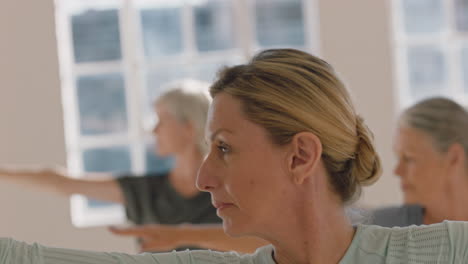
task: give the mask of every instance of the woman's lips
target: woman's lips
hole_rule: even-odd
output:
[[[214,204],[213,202],[213,206],[218,210],[221,211],[221,210],[229,208],[234,206],[234,204],[230,203],[219,202],[215,202]]]
[[[405,191],[406,190],[411,189],[412,188],[410,184],[405,183],[401,183],[403,184],[400,184],[400,188]]]

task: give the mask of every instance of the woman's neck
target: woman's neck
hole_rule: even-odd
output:
[[[441,222],[445,220],[460,221],[468,221],[468,211],[466,206],[468,203],[468,176],[464,174],[455,178],[459,180],[452,181],[452,184],[448,185],[445,192],[444,191],[445,195],[432,204],[425,206],[424,220],[424,224],[430,224],[437,223]]]
[[[282,211],[281,216],[285,218],[274,222],[283,224],[269,229],[266,233],[273,234],[262,236],[267,240],[271,242],[275,248],[274,258],[278,264],[299,263],[337,263],[343,258],[353,239],[355,230],[351,225],[340,202],[333,196],[324,197],[322,193],[312,198],[314,199],[297,199],[296,208],[292,208]]]

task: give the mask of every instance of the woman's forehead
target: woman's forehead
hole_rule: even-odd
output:
[[[219,136],[223,140],[227,140],[231,142],[236,142],[236,144],[246,145],[255,145],[265,140],[269,140],[268,132],[260,125],[250,120],[243,111],[241,101],[229,95],[217,97],[215,97],[212,107],[212,112],[207,124],[206,138],[210,143]]]
[[[212,133],[220,129],[226,129],[231,130],[228,128],[235,126],[235,124],[241,122],[242,118],[240,106],[240,102],[232,96],[225,94],[220,94],[214,97],[212,104],[209,107],[207,124],[206,129],[207,137],[210,138]]]
[[[406,126],[399,126],[396,132],[394,145],[394,149],[432,149],[433,147],[431,138],[425,133],[416,129]]]
[[[172,111],[171,107],[170,107],[166,104],[162,103],[158,103],[160,104],[155,105],[155,111],[159,118],[164,117],[168,118],[172,118],[174,117],[174,113]]]
[[[212,104],[210,106],[208,116],[209,121],[214,122],[219,122],[228,120],[231,121],[242,118],[241,104],[240,100],[228,94],[222,93],[214,97]]]
[[[238,134],[255,129],[258,125],[251,122],[245,115],[242,110],[242,105],[240,100],[230,95],[222,93],[218,95],[214,98],[209,110],[208,115],[208,120],[206,129],[206,133],[207,139],[210,139],[216,131],[221,130],[230,131],[231,133]]]

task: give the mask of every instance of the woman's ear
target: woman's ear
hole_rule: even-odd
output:
[[[453,143],[448,149],[446,153],[447,160],[450,167],[453,168],[465,168],[466,164],[465,159],[466,161],[466,154],[464,148],[458,143]]]
[[[184,123],[185,131],[190,138],[195,140],[196,134],[196,129],[192,121],[188,121]]]
[[[293,136],[291,143],[291,150],[290,155],[288,161],[288,169],[293,178],[294,183],[298,184],[302,184],[309,176],[311,176],[318,167],[318,166],[322,152],[322,145],[320,140],[315,134],[308,132],[300,132]]]

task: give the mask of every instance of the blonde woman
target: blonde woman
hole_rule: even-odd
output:
[[[147,175],[142,177],[124,176],[117,179],[111,175],[90,173],[82,179],[71,178],[62,170],[27,170],[23,168],[10,169],[0,168],[0,181],[9,181],[45,191],[55,192],[64,195],[81,194],[97,200],[124,204],[129,220],[140,226],[119,229],[115,228],[109,229],[115,234],[140,237],[142,251],[169,251],[174,249],[183,250],[189,248],[207,248],[221,250],[238,250],[242,252],[251,252],[265,243],[257,239],[248,239],[236,240],[228,237],[224,234],[220,225],[221,220],[216,214],[216,210],[211,203],[210,195],[199,191],[195,184],[198,169],[208,149],[204,140],[204,131],[210,99],[208,93],[208,83],[187,79],[168,84],[162,87],[164,93],[155,100],[154,109],[159,121],[152,131],[157,140],[157,153],[161,156],[174,156],[175,164],[172,171]],[[203,232],[203,239],[199,234]]]
[[[424,100],[406,109],[400,116],[394,140],[394,150],[398,158],[398,162],[393,172],[401,179],[401,186],[404,196],[405,206],[379,209],[374,212],[374,224],[386,226],[401,226],[431,224],[449,220],[468,221],[468,157],[468,112],[460,105],[450,99],[437,97]]]
[[[326,263],[466,263],[468,259],[468,223],[449,222],[425,227],[389,228],[360,225],[355,227],[350,224],[344,208],[358,196],[361,186],[370,184],[376,180],[380,171],[380,162],[373,145],[370,132],[355,111],[346,89],[326,62],[304,52],[288,49],[262,51],[248,63],[224,69],[217,80],[211,87],[213,102],[209,110],[206,136],[210,149],[200,169],[197,181],[198,188],[210,193],[218,214],[222,218],[225,232],[235,237],[252,235],[267,240],[271,245],[260,248],[254,254],[240,255],[234,252],[192,251],[140,255],[134,256],[115,253],[93,253],[28,245],[8,239],[0,240],[0,258],[10,263],[140,263],[247,263],[251,264]]]

